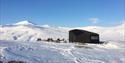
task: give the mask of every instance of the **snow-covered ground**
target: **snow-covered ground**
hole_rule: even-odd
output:
[[[6,62],[12,60],[16,60],[25,62],[30,63],[125,63],[125,43],[121,42],[118,43],[122,44],[124,45],[121,45],[120,45],[116,43],[110,42],[106,44],[91,44],[81,45],[70,43],[61,43],[39,42],[26,42],[4,41],[0,41],[0,60]]]
[[[68,40],[68,30],[73,29],[75,28],[57,27],[45,26],[40,26],[32,24],[27,21],[23,21],[12,25],[1,25],[0,28],[0,61],[2,61],[5,63],[6,63],[11,60],[22,61],[28,63],[125,63],[125,23],[122,24],[117,26],[111,27],[103,27],[95,26],[81,27],[77,27],[77,29],[82,29],[94,32],[101,34],[100,35],[101,40],[104,41],[108,42],[109,43],[99,44],[84,44],[66,43],[57,43],[42,41],[35,41],[39,38],[43,39],[51,38],[55,39],[59,38],[63,39]]]

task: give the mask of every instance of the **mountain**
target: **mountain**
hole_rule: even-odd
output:
[[[119,25],[107,27],[97,26],[92,26],[78,27],[73,28],[63,27],[58,27],[61,29],[71,30],[72,29],[80,29],[89,31],[94,32],[99,34],[100,36],[101,41],[125,41],[125,22],[120,24]]]
[[[67,35],[65,31],[61,29],[51,28],[53,27],[47,28],[49,27],[44,27],[36,25],[34,25],[31,23],[27,21],[22,21],[20,22],[19,22],[15,24],[9,25],[7,25],[3,26],[5,25],[0,26],[0,35],[3,37],[0,37],[0,40],[10,40],[25,41],[35,41],[39,38],[41,38],[43,40],[47,40],[48,38],[59,39],[57,38],[63,39],[63,38],[67,39]]]
[[[23,20],[25,21],[21,21],[14,24],[12,25],[34,25],[34,24],[27,20]]]
[[[116,26],[108,27],[92,26],[90,26],[78,28],[78,29],[82,29],[87,30],[93,32],[99,33],[100,35],[101,40],[107,41],[111,41],[109,40],[114,41],[125,41],[125,23],[123,23],[121,24]]]
[[[124,34],[125,36],[125,23],[115,26],[111,27],[106,27],[94,26],[78,27],[74,28],[62,27],[52,27],[48,25],[44,25],[40,26],[39,25],[35,25],[32,23],[26,20],[24,21],[23,21],[7,26],[9,25],[4,25],[0,26],[0,35],[3,37],[0,37],[0,40],[15,40],[19,41],[17,40],[22,41],[35,41],[39,38],[43,39],[44,40],[49,38],[58,39],[58,38],[63,39],[63,38],[68,41],[68,31],[72,29],[81,29],[93,32],[99,33],[100,35],[101,41],[125,41]]]

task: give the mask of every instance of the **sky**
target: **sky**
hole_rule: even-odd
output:
[[[125,0],[0,0],[0,24],[2,25],[15,23],[20,21],[27,20],[39,25],[43,25],[46,24],[56,26],[64,26],[71,27],[88,26],[92,25],[101,26],[110,26],[119,24],[125,21]]]

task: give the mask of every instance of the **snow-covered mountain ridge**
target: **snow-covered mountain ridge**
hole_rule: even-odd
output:
[[[23,20],[25,21],[21,21],[17,23],[16,23],[12,25],[35,25],[27,20]]]
[[[106,40],[121,41],[125,41],[125,23],[122,24],[117,26],[111,27],[103,27],[95,26],[79,27],[74,28],[62,27],[51,27],[48,25],[38,26],[40,25],[33,25],[35,24],[28,22],[30,21],[22,21],[15,24],[9,25],[1,25],[0,28],[0,36],[1,34],[0,40],[12,40],[27,41],[36,41],[38,37],[39,38],[45,39],[50,38],[56,39],[58,38],[63,39],[64,37],[64,39],[68,40],[68,31],[72,29],[80,29],[87,30],[93,32],[99,33],[100,35],[101,40],[108,41]]]

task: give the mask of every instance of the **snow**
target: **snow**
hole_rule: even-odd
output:
[[[67,39],[68,36],[67,35],[65,31],[61,31],[61,29],[57,29],[42,27],[40,27],[32,25],[19,25],[17,26],[10,27],[6,26],[0,27],[0,32],[1,36],[2,36],[4,37],[0,37],[0,40],[11,40],[26,41],[35,41],[38,39],[36,38],[46,39],[51,38],[55,39],[59,38],[63,39],[63,38]]]
[[[63,39],[63,37],[66,41],[68,38],[68,31],[72,29],[80,29],[87,30],[93,32],[99,33],[100,35],[101,42],[102,41],[125,41],[125,25],[124,23],[122,24],[117,26],[111,27],[107,27],[91,26],[83,27],[71,28],[57,27],[58,28],[54,27],[48,27],[49,25],[44,26],[30,25],[18,25],[14,26],[16,25],[12,25],[6,26],[7,25],[3,26],[0,26],[0,33],[2,37],[0,37],[0,40],[12,40],[27,41],[36,41],[38,37],[39,38],[45,39],[50,38],[56,39],[59,38]],[[116,38],[118,39],[115,39]]]
[[[125,23],[123,23],[121,24],[116,26],[108,27],[92,26],[82,27],[77,27],[77,29],[81,29],[86,30],[93,32],[99,33],[100,35],[101,40],[106,41],[125,41]],[[117,39],[116,40],[116,38],[117,38]]]
[[[12,25],[4,25],[0,26],[0,61],[2,61],[5,63],[6,63],[11,60],[22,61],[28,63],[125,63],[125,23],[121,24],[117,26],[109,27],[92,26],[82,27],[71,28],[65,27],[51,27],[48,25],[39,26],[33,24],[28,21],[22,21]],[[42,41],[37,41],[38,38],[40,38],[43,40],[47,39],[48,38],[53,38],[54,40],[59,39],[57,38],[63,39],[63,38],[68,41],[68,31],[72,29],[80,29],[87,30],[93,32],[99,33],[100,35],[101,41],[105,41],[105,43],[103,44],[84,44],[66,43],[57,43]]]
[[[8,41],[0,41],[0,47],[1,45],[0,49],[2,56],[0,60],[6,62],[10,60],[18,60],[23,61],[29,63],[124,63],[125,61],[125,48],[124,50],[125,44],[124,47],[121,47],[116,44],[111,43],[107,44],[90,44],[82,45],[85,47],[78,48],[80,47],[76,47],[76,45],[79,46],[78,44],[68,43],[56,43],[48,42],[50,43],[46,42],[24,42]],[[114,47],[111,47],[112,46]]]
[[[20,22],[13,24],[16,25],[32,25],[34,24],[30,22],[27,20],[23,20],[25,21],[20,21]]]

